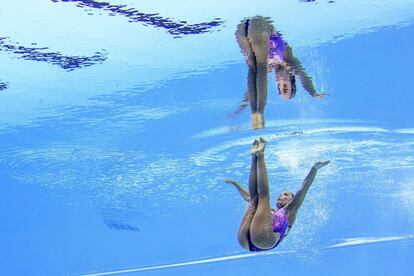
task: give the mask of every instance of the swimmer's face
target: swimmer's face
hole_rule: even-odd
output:
[[[284,192],[282,192],[278,197],[276,201],[276,206],[278,209],[283,207],[287,205],[288,203],[292,201],[293,197],[293,193],[286,191]]]

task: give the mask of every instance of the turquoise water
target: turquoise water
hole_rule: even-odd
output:
[[[339,275],[410,275],[413,255],[414,153],[413,97],[411,82],[413,67],[414,2],[408,1],[379,2],[335,1],[300,2],[296,1],[218,2],[120,1],[108,3],[96,1],[7,1],[0,1],[0,180],[1,257],[0,270],[2,275],[83,275],[87,274],[190,275],[306,274]],[[236,117],[228,116],[237,109],[246,90],[247,67],[233,34],[242,19],[256,15],[269,16],[315,83],[316,89],[330,95],[321,100],[310,97],[298,83],[296,97],[289,101],[279,98],[273,76],[269,74],[269,95],[265,111],[266,129],[251,130],[249,108]],[[314,161],[330,159],[332,164],[320,171],[311,188],[290,234],[277,249],[259,254],[246,252],[239,247],[236,234],[246,206],[236,191],[223,182],[232,177],[246,186],[249,172],[251,142],[260,135],[269,140],[266,153],[272,200],[283,190],[297,191]]]

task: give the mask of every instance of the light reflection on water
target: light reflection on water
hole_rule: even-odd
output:
[[[402,68],[413,56],[404,56],[404,64],[400,64],[400,46],[391,37],[413,32],[397,28],[410,25],[414,17],[412,1],[394,1],[381,4],[355,1],[276,2],[260,1],[253,7],[231,1],[227,3],[175,1],[174,6],[154,2],[103,4],[105,12],[92,7],[83,14],[87,4],[99,1],[62,1],[43,1],[35,10],[30,0],[21,5],[11,1],[0,2],[0,137],[3,145],[0,154],[0,175],[5,177],[4,189],[10,196],[0,201],[22,207],[6,214],[3,237],[8,237],[6,248],[10,263],[17,262],[14,256],[23,252],[20,240],[29,244],[27,252],[17,259],[23,263],[33,261],[37,274],[60,274],[53,270],[60,266],[64,273],[81,272],[154,264],[240,252],[235,236],[240,218],[245,206],[233,189],[222,182],[225,178],[233,177],[245,184],[247,179],[250,143],[259,135],[269,140],[266,157],[272,192],[276,194],[282,189],[297,190],[313,161],[331,158],[331,164],[317,177],[294,229],[280,249],[305,250],[340,239],[365,236],[373,238],[411,234],[412,227],[414,147],[410,112],[405,106],[411,99],[404,89],[403,73],[396,71],[387,76],[371,74],[371,70],[391,67]],[[287,39],[320,88],[332,95],[324,102],[313,103],[300,93],[290,103],[278,102],[275,84],[270,84],[266,129],[252,133],[246,112],[234,119],[226,117],[238,104],[245,85],[245,66],[234,39],[235,27],[242,18],[259,14],[269,15]],[[48,272],[41,271],[37,256],[49,261],[49,252],[58,252],[54,246],[88,252],[72,266],[61,266],[54,258]],[[362,44],[354,45],[354,40],[376,32],[389,39],[375,44],[382,54],[391,49],[393,54],[367,65],[361,53],[375,52]],[[343,88],[348,79],[355,80],[355,76],[374,86],[394,79],[399,99],[370,87],[361,92],[360,83]],[[355,57],[364,64],[342,74],[334,74]],[[329,58],[326,50],[340,41],[346,46]],[[36,190],[43,198],[22,197],[31,189]],[[354,114],[334,113],[341,109],[353,109]],[[79,62],[75,70],[62,61]],[[68,255],[52,256],[64,262],[72,256]],[[142,11],[141,20],[126,21]],[[51,249],[37,254],[29,253],[44,247]],[[302,258],[312,263],[311,253]],[[405,116],[393,120],[398,111]],[[411,71],[408,67],[401,71],[409,75]],[[8,13],[18,7],[21,12]],[[85,240],[94,241],[87,247]]]
[[[317,46],[323,43],[330,43],[356,35],[372,31],[379,31],[390,26],[403,26],[412,21],[414,14],[411,1],[395,1],[378,5],[374,3],[348,2],[339,2],[328,4],[323,0],[317,4],[296,2],[270,5],[259,1],[254,9],[240,6],[221,9],[213,3],[198,3],[199,8],[194,10],[194,15],[188,14],[187,9],[183,9],[184,2],[177,2],[174,7],[167,5],[158,8],[155,4],[143,4],[145,12],[151,10],[167,14],[174,12],[174,17],[186,18],[189,23],[202,11],[206,14],[203,18],[212,14],[222,14],[221,18],[227,22],[225,28],[219,32],[187,36],[177,41],[149,27],[139,28],[129,28],[129,22],[103,21],[93,17],[79,15],[70,3],[55,3],[51,1],[48,5],[36,7],[36,13],[30,12],[33,7],[31,3],[25,2],[17,8],[27,11],[32,17],[23,18],[18,14],[13,15],[5,13],[0,17],[9,24],[1,24],[0,37],[9,36],[23,45],[30,45],[34,40],[30,34],[38,34],[37,42],[70,56],[74,53],[92,53],[98,49],[107,49],[107,60],[101,65],[69,75],[65,72],[57,71],[31,63],[30,66],[11,60],[0,51],[0,59],[11,68],[19,68],[26,73],[20,76],[19,86],[13,85],[17,80],[13,74],[14,70],[2,70],[0,77],[16,89],[30,89],[30,96],[9,98],[6,94],[1,97],[5,99],[0,102],[0,110],[8,110],[1,118],[7,118],[7,124],[30,124],[35,119],[49,113],[46,108],[41,108],[26,98],[35,96],[44,98],[44,104],[53,109],[60,109],[64,98],[65,105],[78,105],[93,96],[111,93],[138,83],[145,83],[149,85],[161,80],[173,77],[184,77],[200,71],[208,71],[227,64],[241,63],[239,51],[233,40],[234,27],[239,23],[241,18],[255,14],[269,15],[291,44],[297,47]],[[58,11],[57,15],[63,18],[54,25],[49,24],[44,14],[53,14]],[[2,103],[19,106],[24,105],[29,112],[19,110],[12,114]],[[12,1],[3,1],[1,10],[16,9]],[[24,77],[33,75],[48,81],[48,86],[41,85],[38,81]],[[72,22],[77,20],[87,28],[74,28]],[[368,12],[373,6],[376,10],[375,17]],[[66,39],[61,38],[61,29],[66,30],[65,35]],[[117,31],[126,25],[124,33]],[[58,35],[59,39],[54,40],[52,35]],[[77,86],[81,82],[86,89]],[[140,7],[131,5],[131,9]]]
[[[186,157],[176,157],[163,154],[138,151],[126,151],[102,147],[88,147],[75,145],[16,149],[3,152],[0,157],[0,164],[5,168],[9,168],[11,174],[16,180],[33,185],[38,185],[50,188],[57,197],[66,195],[64,202],[77,205],[89,204],[102,209],[129,210],[132,214],[144,207],[151,208],[153,215],[162,216],[165,212],[165,205],[171,206],[182,205],[197,208],[217,202],[233,199],[233,191],[225,187],[224,179],[230,176],[236,176],[241,183],[246,183],[249,146],[255,134],[242,138],[227,138],[223,135],[220,143],[206,146],[200,152],[194,152]],[[315,224],[298,225],[294,230],[302,236],[310,236],[327,222],[332,214],[334,199],[339,193],[329,187],[336,182],[341,182],[340,175],[346,175],[348,180],[356,181],[348,189],[360,189],[360,192],[374,193],[377,186],[383,191],[391,188],[387,177],[382,172],[389,170],[409,169],[414,167],[412,134],[399,134],[395,131],[369,126],[342,125],[338,126],[321,126],[325,122],[321,121],[314,127],[301,128],[301,134],[283,133],[282,129],[269,128],[264,136],[269,140],[266,159],[272,191],[277,194],[280,189],[296,190],[309,166],[316,160],[332,159],[330,166],[318,176],[318,182],[312,189],[312,194],[306,202],[307,208],[315,212],[308,211],[301,214],[303,221],[313,221]],[[402,188],[401,192],[407,195],[407,188]],[[83,197],[78,198],[79,194],[87,195],[87,200]],[[285,124],[284,128],[288,130],[292,126]],[[398,136],[399,144],[393,143]],[[244,208],[239,203],[235,205]],[[317,221],[311,217],[318,217]]]

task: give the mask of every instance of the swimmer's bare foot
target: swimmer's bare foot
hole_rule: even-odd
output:
[[[266,144],[267,141],[263,138],[262,137],[258,140],[256,139],[252,146],[252,154],[258,155],[263,154],[264,154],[264,152]]]
[[[267,141],[265,138],[261,137],[260,136],[259,140],[261,143],[265,143],[266,145]]]
[[[263,155],[264,153],[265,148],[267,141],[262,137],[260,137],[259,140],[259,146],[258,144],[256,155]]]
[[[255,139],[252,145],[251,150],[251,154],[254,155],[255,155],[258,149],[258,148],[260,141],[257,139]]]
[[[251,120],[252,128],[255,129],[259,129],[264,128],[264,119],[262,114],[261,113],[253,112],[251,116]]]

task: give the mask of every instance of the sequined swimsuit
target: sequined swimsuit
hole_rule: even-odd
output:
[[[276,67],[277,65],[278,64],[284,62],[285,43],[280,34],[279,33],[275,33],[270,36],[269,41],[268,61],[268,65],[271,67]]]
[[[251,241],[250,236],[250,234],[248,238],[249,240],[249,250],[254,252],[258,252],[268,250],[270,250],[276,247],[283,239],[288,233],[287,229],[292,227],[288,225],[288,221],[285,210],[284,208],[281,208],[274,212],[272,210],[272,222],[273,232],[278,233],[279,233],[279,237],[277,241],[273,247],[268,249],[263,249],[256,247]]]

